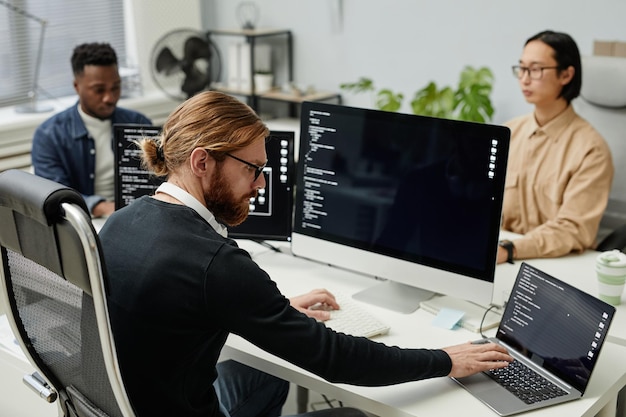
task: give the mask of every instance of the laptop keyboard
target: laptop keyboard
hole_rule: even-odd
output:
[[[527,404],[531,404],[568,394],[567,392],[557,386],[536,372],[519,361],[515,360],[504,368],[491,370],[485,373]]]

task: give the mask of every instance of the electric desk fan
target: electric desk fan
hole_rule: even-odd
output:
[[[151,56],[151,73],[156,85],[169,96],[177,100],[184,100],[209,87],[212,82],[219,80],[221,69],[221,57],[219,51],[214,43],[210,41],[205,33],[192,29],[177,29],[166,34],[158,40],[153,49]]]

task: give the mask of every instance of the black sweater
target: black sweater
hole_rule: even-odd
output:
[[[407,349],[391,347],[363,338],[356,338],[337,333],[294,309],[265,272],[233,240],[222,237],[192,209],[144,197],[110,216],[100,234],[110,284],[108,303],[122,373],[131,402],[139,416],[220,416],[218,403],[212,384],[216,376],[215,365],[229,333],[237,334],[263,349],[332,382],[369,386],[378,386],[447,375],[451,369],[450,357],[441,350]]]

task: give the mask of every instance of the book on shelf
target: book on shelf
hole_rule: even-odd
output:
[[[228,52],[227,85],[229,89],[244,91],[252,91],[252,79],[253,75],[251,63],[251,57],[250,44],[246,42],[238,42],[229,45]],[[255,44],[254,55],[254,72],[258,71],[269,72],[271,67],[271,46],[266,44]]]

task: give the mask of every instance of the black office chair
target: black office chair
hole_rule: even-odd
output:
[[[602,252],[617,249],[621,251],[626,251],[626,224],[613,231],[600,242],[596,248],[596,250]]]
[[[85,202],[78,192],[56,183],[19,170],[11,170],[0,173],[0,248],[1,254],[0,293],[7,307],[7,315],[13,331],[28,359],[37,370],[36,374],[24,376],[24,382],[49,402],[58,401],[60,414],[67,417],[133,417],[134,413],[127,398],[118,367],[105,298],[105,272],[98,238],[91,223]]]

